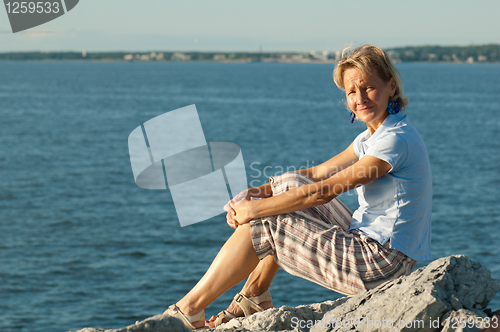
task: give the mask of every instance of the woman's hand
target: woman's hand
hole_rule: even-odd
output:
[[[251,202],[249,195],[248,190],[245,190],[237,195],[224,206],[224,209],[227,213],[226,218],[229,226],[235,229],[240,225],[248,222],[252,219],[249,213],[249,206]]]
[[[229,201],[224,207],[224,209],[227,213],[226,218],[227,224],[231,227],[235,229],[238,227],[238,223],[237,222],[234,218],[236,214],[236,213],[231,206],[231,202],[233,201]]]
[[[236,225],[241,225],[247,223],[251,220],[255,218],[254,217],[252,213],[252,208],[256,202],[256,201],[251,200],[250,197],[246,197],[246,198],[235,203],[232,203],[231,206],[235,214],[232,219],[236,220]]]

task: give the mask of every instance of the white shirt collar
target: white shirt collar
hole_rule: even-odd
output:
[[[406,113],[400,112],[396,114],[389,114],[383,122],[372,135],[370,135],[368,130],[366,130],[366,136],[361,140],[363,144],[369,145],[370,141],[374,141],[374,140],[388,129],[393,127],[402,120],[406,117]]]

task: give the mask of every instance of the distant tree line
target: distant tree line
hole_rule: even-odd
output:
[[[85,52],[11,52],[7,53],[0,53],[0,60],[123,60],[124,55],[128,53],[122,52],[104,52],[94,53],[90,52],[85,54]]]
[[[182,52],[88,52],[84,51],[80,52],[18,52],[0,53],[0,61],[17,60],[51,60],[56,61],[60,60],[95,61],[219,61],[274,61],[301,62],[305,60],[320,61],[333,61],[339,57],[340,52],[335,52],[318,54],[314,52],[304,53],[282,52]],[[488,44],[490,45],[466,46],[414,46],[391,48],[386,49],[393,61],[413,62],[500,62],[500,44]]]
[[[500,62],[500,44],[488,44],[490,45],[466,46],[420,46],[416,47],[412,46],[406,47],[392,48],[386,50],[394,60],[406,62]]]
[[[258,61],[263,58],[272,58],[280,56],[284,54],[297,54],[295,53],[286,53],[276,52],[270,53],[242,52],[233,52],[229,53],[225,52],[10,52],[6,53],[0,53],[0,61],[17,60],[80,60],[118,61],[120,60],[137,61],[222,61],[241,60]]]

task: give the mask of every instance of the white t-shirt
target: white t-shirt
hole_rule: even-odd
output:
[[[356,189],[358,194],[359,207],[353,214],[350,230],[358,230],[382,244],[390,240],[390,247],[398,250],[416,260],[426,260],[431,258],[430,242],[431,238],[432,182],[431,170],[427,152],[422,138],[403,112],[387,117],[381,125],[371,136],[367,130],[358,135],[354,141],[353,147],[356,154],[360,159],[366,155],[374,156],[389,163],[392,167],[387,174],[367,184]]]

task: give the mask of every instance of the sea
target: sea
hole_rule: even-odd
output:
[[[193,62],[0,62],[0,331],[68,331],[86,327],[119,328],[159,313],[178,300],[199,280],[233,230],[227,226],[222,208],[218,216],[181,228],[169,190],[146,190],[135,184],[129,156],[128,136],[134,129],[154,117],[195,103],[207,142],[233,142],[241,148],[249,185],[260,185],[273,175],[319,164],[344,150],[365,127],[361,122],[350,123],[344,95],[332,81],[333,64],[233,63]],[[433,174],[432,260],[451,255],[463,254],[490,270],[493,277],[500,279],[500,97],[500,64],[397,63],[410,102],[406,113],[426,142]],[[336,299],[343,296],[280,270],[271,289],[275,306],[292,306]],[[241,285],[237,285],[206,308],[207,318],[225,309]],[[353,211],[357,206],[357,196],[347,192],[340,197]],[[490,303],[492,310],[500,309],[499,293]],[[416,267],[422,267],[431,261],[421,261]]]

